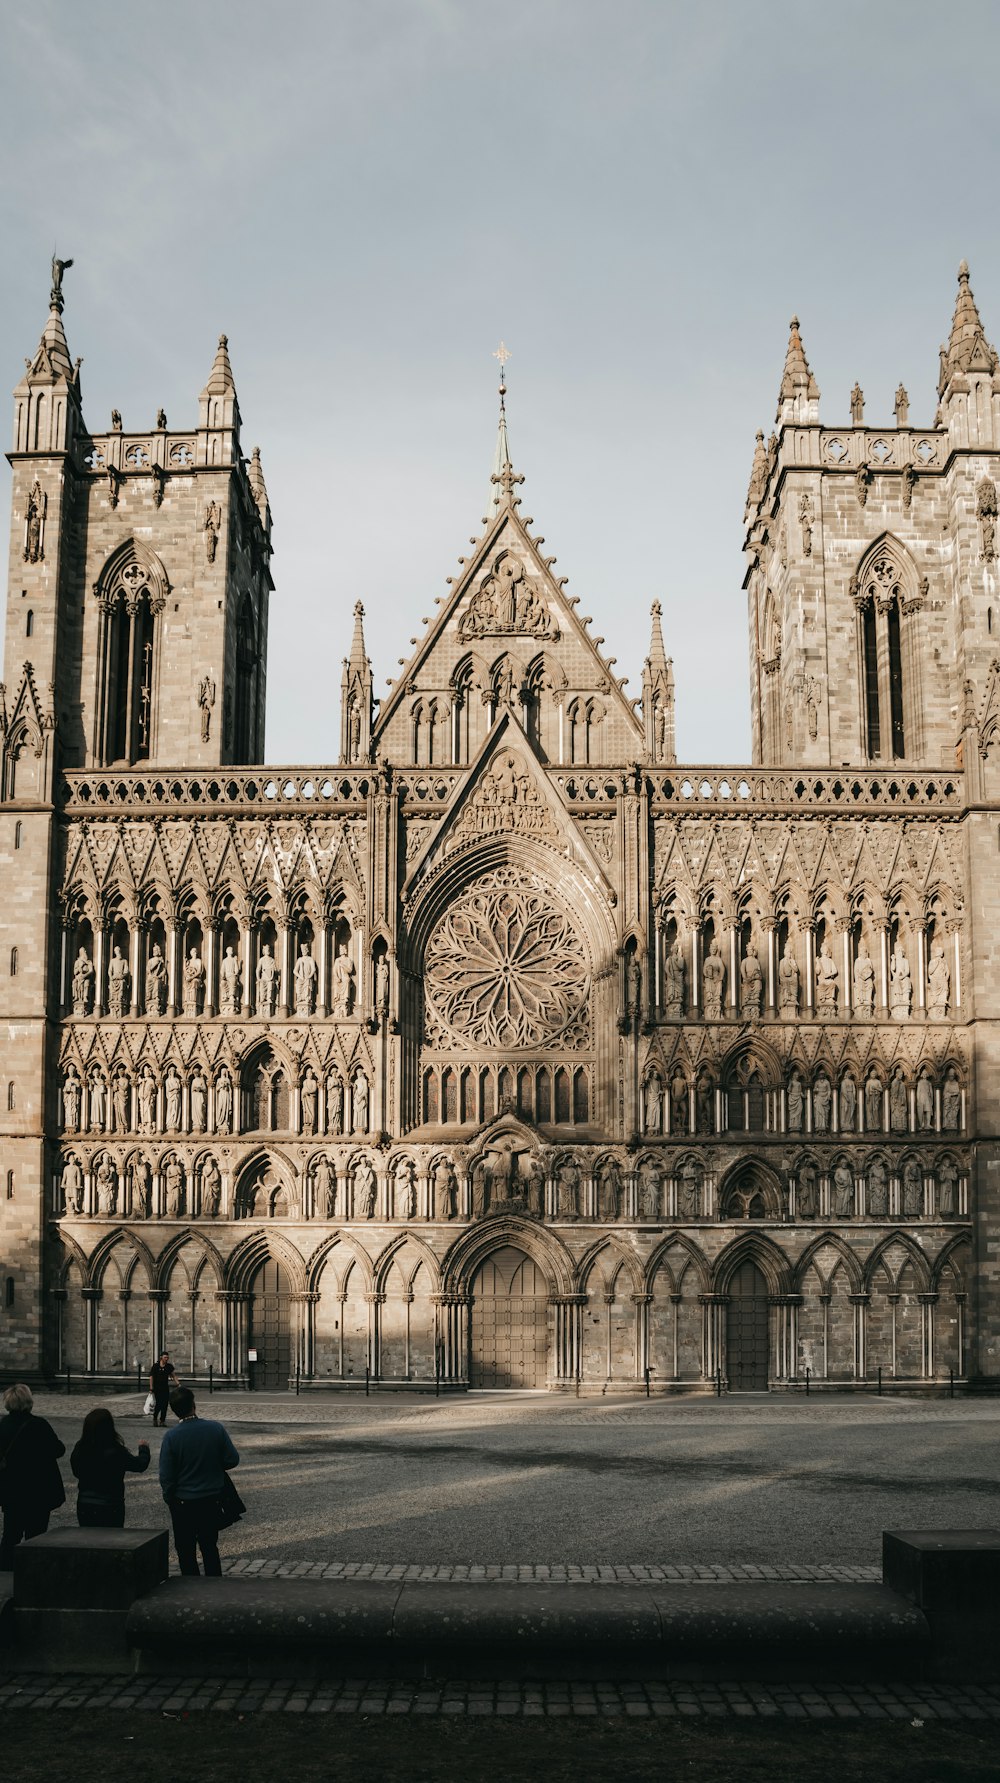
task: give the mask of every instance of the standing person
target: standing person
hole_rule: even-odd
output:
[[[112,1414],[107,1408],[97,1407],[85,1416],[81,1437],[70,1454],[71,1471],[78,1481],[77,1520],[81,1527],[123,1528],[125,1523],[124,1479],[127,1472],[142,1473],[149,1467],[150,1446],[144,1439],[138,1443],[138,1455],[132,1456],[116,1429]]]
[[[152,1366],[149,1377],[149,1387],[155,1401],[153,1420],[154,1428],[158,1423],[164,1428],[171,1394],[180,1384],[168,1352],[164,1351]]]
[[[197,1418],[194,1394],[183,1387],[174,1396],[172,1409],[180,1422],[171,1428],[160,1447],[159,1476],[163,1497],[170,1510],[179,1565],[183,1576],[200,1576],[196,1550],[200,1548],[206,1577],[221,1576],[221,1561],[218,1548],[220,1497],[226,1485],[226,1472],[239,1465],[239,1456],[221,1422]]]
[[[0,1422],[0,1504],[3,1510],[3,1531],[0,1540],[0,1571],[12,1571],[14,1547],[22,1540],[47,1532],[51,1512],[65,1502],[65,1492],[57,1461],[66,1451],[47,1420],[33,1415],[33,1396],[27,1384],[17,1383],[4,1392],[3,1403],[6,1415]]]

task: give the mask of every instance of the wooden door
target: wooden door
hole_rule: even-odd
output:
[[[730,1281],[727,1326],[726,1368],[730,1391],[759,1391],[767,1389],[769,1373],[769,1327],[767,1283],[760,1269],[750,1260],[740,1265]]]
[[[482,1266],[473,1282],[470,1330],[470,1385],[482,1388],[529,1388],[545,1386],[547,1368],[548,1286],[536,1265],[523,1253],[509,1246],[499,1251]]]
[[[249,1333],[249,1348],[257,1351],[257,1360],[252,1369],[253,1386],[260,1390],[282,1390],[287,1389],[292,1368],[291,1308],[288,1278],[276,1261],[270,1260],[261,1266],[253,1280],[250,1302]]]

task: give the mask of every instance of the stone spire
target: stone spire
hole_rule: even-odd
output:
[[[675,731],[674,684],[672,660],[665,655],[661,624],[662,607],[659,601],[654,601],[651,608],[651,635],[649,653],[644,664],[642,682],[642,703],[647,756],[650,761],[672,764],[676,761]]]
[[[271,529],[271,516],[267,491],[261,464],[260,447],[256,446],[253,450],[251,459],[247,468],[248,482],[255,501],[264,531],[269,537]]]
[[[791,320],[789,340],[780,388],[776,419],[778,423],[799,423],[818,422],[820,393],[807,361],[799,329],[799,319],[794,315]]]
[[[81,427],[79,361],[72,362],[62,319],[64,304],[62,276],[73,260],[61,261],[53,257],[48,317],[34,355],[25,360],[26,372],[16,389],[15,450],[64,451]],[[60,388],[69,400],[58,402],[51,400],[51,394]]]
[[[501,363],[501,380],[499,388],[500,405],[497,437],[486,516],[486,520],[491,523],[503,506],[517,506],[515,487],[523,481],[523,477],[513,472],[508,439],[505,405],[506,391],[505,365],[510,353],[502,340],[494,355]]]
[[[346,763],[365,762],[369,757],[372,728],[373,684],[371,664],[367,654],[363,627],[364,607],[359,599],[354,605],[354,627],[349,657],[343,662],[341,714],[341,760]]]
[[[757,431],[750,479],[745,506],[745,522],[749,521],[756,512],[762,498],[767,481],[767,453],[764,441],[764,434],[762,430]]]
[[[938,393],[943,400],[950,389],[968,388],[962,382],[969,373],[983,373],[991,376],[997,371],[998,357],[995,348],[987,341],[976,303],[971,290],[968,264],[963,259],[958,272],[958,292],[948,345],[942,349]]]
[[[239,457],[239,434],[241,419],[233,374],[228,352],[228,337],[223,333],[219,338],[216,354],[207,382],[199,397],[199,465],[234,464]]]

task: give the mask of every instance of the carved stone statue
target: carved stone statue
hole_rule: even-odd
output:
[[[216,699],[216,686],[214,678],[209,674],[203,677],[199,685],[198,696],[198,704],[200,715],[200,732],[202,742],[208,742],[210,737],[211,715]]]
[[[579,1189],[580,1183],[579,1172],[572,1159],[566,1159],[559,1165],[557,1184],[557,1202],[559,1218],[576,1219],[579,1215]]]
[[[763,996],[763,974],[755,944],[750,940],[741,967],[741,1000],[743,1012],[750,1017],[760,1016]]]
[[[47,504],[47,497],[36,477],[29,494],[26,511],[25,528],[24,561],[33,564],[38,562],[44,557],[43,538],[44,521]]]
[[[643,1163],[639,1179],[639,1199],[640,1213],[643,1218],[655,1220],[660,1218],[662,1210],[662,1173],[654,1158]]]
[[[153,942],[146,966],[146,1008],[148,1013],[161,1016],[166,1012],[168,987],[167,970],[160,945]]]
[[[876,1219],[885,1218],[888,1211],[888,1187],[885,1169],[880,1160],[875,1159],[869,1167],[867,1181],[867,1210],[869,1217]]]
[[[920,1131],[931,1131],[934,1127],[934,1090],[932,1081],[926,1072],[921,1072],[917,1079],[915,1100],[916,1104],[917,1126]]]
[[[841,1159],[835,1168],[833,1181],[835,1208],[835,1217],[839,1219],[849,1219],[853,1217],[855,1204],[854,1181],[850,1167],[845,1160]]]
[[[702,1172],[692,1159],[687,1159],[683,1166],[679,1178],[679,1213],[682,1218],[689,1220],[700,1218],[703,1210],[702,1197]]]
[[[705,1020],[721,1020],[726,971],[718,940],[713,938],[709,953],[703,964],[703,1002]]]
[[[931,957],[928,969],[927,1000],[928,1006],[928,1015],[933,1019],[944,1019],[948,1014],[950,990],[950,972],[946,961],[944,947],[941,942],[935,942],[932,947]]]
[[[839,970],[833,957],[829,941],[824,939],[816,964],[816,999],[818,1016],[829,1018],[836,1015],[839,986]]]
[[[81,1086],[79,1078],[74,1067],[69,1066],[63,1086],[63,1103],[64,1129],[69,1132],[79,1131],[81,1106]]]
[[[638,959],[634,952],[629,954],[626,964],[626,984],[627,1006],[629,1014],[636,1017],[640,1014],[642,1001],[642,970]]]
[[[242,993],[242,979],[240,962],[233,947],[227,946],[225,955],[220,965],[220,1014],[224,1016],[234,1016],[240,1013]]]
[[[108,1004],[109,1014],[121,1018],[127,1015],[129,1006],[128,997],[130,982],[129,966],[119,947],[115,947],[108,968]]]
[[[335,1017],[346,1017],[350,1015],[353,1008],[355,992],[355,967],[345,945],[340,944],[332,968],[332,1012]]]
[[[216,1080],[215,1093],[215,1123],[216,1131],[221,1134],[230,1134],[232,1127],[233,1099],[233,1089],[232,1080],[227,1070],[223,1069]]]
[[[202,1173],[202,1211],[205,1217],[214,1219],[218,1217],[221,1205],[222,1181],[220,1169],[214,1156],[209,1156],[204,1165]]]
[[[800,980],[799,969],[792,950],[791,943],[786,941],[778,967],[778,990],[779,1012],[787,1020],[798,1012],[799,1002]]]
[[[302,1080],[301,1091],[302,1132],[311,1135],[315,1133],[317,1128],[317,1117],[319,1082],[315,1073],[311,1067],[306,1072]]]
[[[152,1210],[152,1175],[149,1163],[141,1154],[131,1160],[129,1187],[132,1217],[149,1218]]]
[[[166,1217],[175,1219],[184,1216],[184,1206],[185,1173],[182,1164],[173,1156],[165,1167],[164,1176],[166,1208]]]
[[[381,955],[375,965],[375,1005],[376,1013],[380,1016],[384,1016],[388,1013],[390,993],[390,969],[387,956]]]
[[[906,1133],[909,1128],[909,1100],[905,1077],[901,1068],[897,1067],[890,1080],[889,1092],[890,1130],[897,1133]]]
[[[176,1132],[180,1130],[182,1084],[175,1067],[171,1065],[164,1080],[165,1104],[165,1126],[167,1131]]]
[[[803,1126],[804,1092],[802,1079],[798,1072],[794,1072],[789,1080],[787,1095],[787,1109],[788,1131],[793,1132],[800,1132]]]
[[[898,942],[891,955],[890,970],[890,999],[892,1018],[898,1020],[908,1020],[910,1015],[912,999],[912,983],[908,958]]]
[[[205,1132],[207,1123],[207,1085],[206,1080],[200,1069],[196,1069],[191,1079],[190,1088],[190,1103],[191,1131],[198,1133]]]
[[[184,969],[184,1015],[189,1016],[196,1016],[202,1013],[204,1005],[206,970],[203,962],[195,948],[191,948]]]
[[[127,1133],[130,1129],[129,1104],[129,1095],[130,1087],[128,1077],[122,1067],[115,1074],[112,1083],[112,1103],[114,1122],[114,1130],[118,1133]]]
[[[342,1134],[344,1126],[344,1084],[338,1073],[332,1071],[326,1078],[326,1118],[327,1130],[332,1134]]]
[[[904,1166],[902,1186],[902,1213],[904,1218],[915,1220],[922,1218],[924,1209],[924,1196],[922,1176],[918,1163],[913,1159],[909,1159]]]
[[[697,1081],[695,1092],[696,1116],[696,1128],[699,1133],[710,1133],[714,1131],[714,1088],[706,1076],[700,1076]]]
[[[661,1079],[655,1070],[647,1077],[644,1088],[644,1114],[645,1132],[649,1135],[659,1135],[662,1130],[663,1092]]]
[[[354,1197],[355,1217],[369,1219],[373,1218],[376,1192],[376,1180],[374,1171],[367,1158],[362,1158],[356,1165],[354,1173]]]
[[[412,1220],[416,1213],[416,1187],[414,1177],[414,1166],[410,1159],[402,1159],[397,1166],[395,1177],[395,1209],[396,1217],[408,1221]]]
[[[79,1161],[71,1155],[65,1162],[61,1177],[62,1205],[65,1212],[78,1216],[82,1214],[84,1201],[84,1177]]]
[[[456,1217],[457,1209],[457,1185],[454,1171],[449,1160],[441,1158],[435,1167],[433,1177],[433,1198],[435,1218],[439,1220],[450,1220]]]
[[[367,1133],[369,1123],[369,1086],[367,1076],[360,1068],[352,1081],[352,1100],[353,1128],[354,1132]]]
[[[796,1190],[796,1208],[798,1220],[814,1220],[818,1215],[818,1193],[817,1174],[814,1166],[807,1161],[799,1168]]]
[[[940,1167],[938,1172],[939,1194],[939,1214],[942,1219],[954,1219],[957,1209],[956,1186],[957,1182],[957,1173],[953,1164],[947,1159]]]
[[[864,942],[860,942],[853,969],[853,1000],[855,1014],[862,1017],[872,1017],[875,998],[875,968]]]
[[[525,1189],[527,1200],[528,1212],[534,1217],[543,1219],[545,1211],[545,1169],[540,1159],[534,1155],[530,1155],[527,1162],[525,1177]]]
[[[841,1079],[839,1101],[839,1123],[841,1131],[850,1132],[855,1131],[857,1098],[857,1090],[853,1079],[850,1075],[846,1075]]]
[[[90,1127],[92,1131],[104,1133],[107,1125],[106,1114],[106,1086],[104,1078],[98,1070],[90,1080]]]
[[[606,1161],[601,1173],[599,1184],[600,1217],[607,1221],[616,1221],[621,1217],[622,1205],[622,1187],[620,1171],[617,1163],[613,1158]]]
[[[830,1081],[825,1074],[821,1073],[816,1078],[813,1090],[813,1127],[818,1134],[829,1131],[832,1100],[832,1087]]]
[[[961,1087],[955,1069],[949,1069],[944,1081],[942,1092],[942,1130],[949,1132],[958,1132],[961,1124]]]
[[[484,1218],[487,1208],[487,1189],[485,1160],[479,1158],[475,1163],[472,1170],[472,1218],[479,1219]]]
[[[676,1135],[688,1134],[689,1128],[689,1089],[687,1080],[679,1070],[672,1079],[670,1088],[671,1108],[671,1123],[672,1133]]]
[[[680,943],[676,940],[667,955],[664,968],[664,999],[663,1012],[667,1019],[680,1019],[684,1011],[685,1001],[685,984],[686,966]]]
[[[81,946],[74,964],[72,979],[72,991],[73,1013],[75,1017],[85,1017],[90,1011],[94,980],[94,968],[85,948]]]
[[[269,944],[265,943],[262,948],[257,968],[257,1015],[268,1019],[274,1017],[279,983],[279,972]]]
[[[321,1155],[314,1168],[314,1181],[316,1204],[319,1217],[331,1220],[336,1219],[337,1178],[329,1160],[325,1155]]]
[[[296,1015],[307,1016],[314,1013],[318,970],[317,965],[311,954],[308,944],[301,943],[294,971],[294,1005]]]
[[[155,1121],[156,1086],[154,1078],[149,1067],[145,1065],[140,1073],[137,1086],[138,1122],[140,1133],[147,1136],[153,1134]]]
[[[113,1217],[117,1214],[118,1200],[118,1180],[117,1173],[110,1158],[106,1156],[101,1159],[96,1178],[98,1213],[105,1217]]]

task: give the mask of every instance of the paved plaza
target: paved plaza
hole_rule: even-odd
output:
[[[289,1571],[333,1574],[449,1577],[514,1576],[547,1578],[875,1577],[880,1566],[883,1529],[1000,1527],[1000,1403],[993,1400],[832,1397],[577,1401],[542,1395],[478,1395],[450,1398],[228,1395],[201,1398],[200,1410],[224,1419],[241,1454],[239,1483],[249,1516],[223,1537],[227,1563],[233,1571]],[[130,1448],[144,1435],[153,1445],[154,1467],[126,1483],[130,1526],[166,1525],[154,1466],[162,1432],[152,1430],[136,1394],[109,1401]],[[83,1396],[40,1395],[35,1403],[70,1447],[92,1402]],[[75,1521],[73,1491],[52,1527]]]

